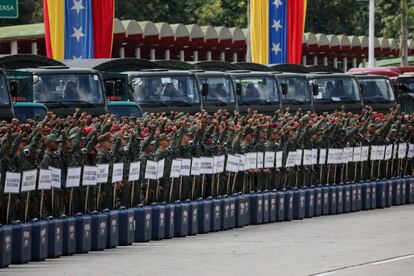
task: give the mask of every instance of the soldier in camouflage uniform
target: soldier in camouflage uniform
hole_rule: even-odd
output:
[[[154,160],[153,155],[155,143],[154,136],[151,134],[142,142],[141,153],[139,157],[140,164],[140,168],[141,198],[141,202],[144,202],[146,204],[152,203],[155,198],[155,191],[153,183],[149,180],[145,179],[145,173],[146,165],[148,160]]]
[[[242,138],[243,136],[240,146],[241,152],[239,153],[244,154],[251,152],[254,152],[254,131],[251,127],[247,127],[243,129]],[[238,191],[246,192],[247,191],[252,191],[254,183],[253,184],[254,179],[252,173],[254,173],[257,171],[254,169],[251,170],[243,172],[245,173],[240,177],[242,177],[242,181],[237,181],[239,185],[236,189]]]
[[[96,158],[96,165],[103,164],[109,164],[109,168],[108,181],[107,183],[102,183],[101,192],[100,194],[97,194],[98,205],[98,209],[100,210],[108,208],[112,208],[112,182],[111,184],[112,173],[113,159],[114,159],[113,155],[111,151],[114,141],[112,137],[108,132],[99,136],[98,139],[99,149]]]
[[[158,137],[158,146],[156,151],[154,155],[154,160],[158,162],[159,161],[164,159],[164,170],[162,178],[158,180],[157,186],[159,190],[155,192],[158,194],[157,202],[168,202],[170,195],[170,178],[169,178],[171,170],[172,160],[171,152],[170,150],[171,136],[164,133]]]
[[[56,133],[52,133],[47,136],[45,140],[45,145],[46,149],[44,153],[42,161],[40,163],[40,169],[49,169],[49,167],[63,168],[62,161],[60,157],[60,152],[58,152],[59,145],[62,141],[62,136]],[[64,214],[64,204],[63,189],[56,189],[54,193],[53,207],[52,204],[52,200],[48,193],[44,194],[49,198],[45,201],[46,203],[44,209],[45,213],[39,215],[43,216],[47,216],[51,215],[55,217],[59,217]]]
[[[271,127],[270,136],[269,134],[269,139],[266,141],[265,146],[266,151],[273,152],[277,152],[282,150],[281,145],[281,138],[280,129],[276,127],[276,125],[273,126],[275,127]],[[269,184],[269,188],[274,189],[278,189],[276,188],[280,186],[281,177],[280,179],[280,168],[276,168],[276,163],[274,167],[275,168],[270,169],[268,175],[267,180]]]

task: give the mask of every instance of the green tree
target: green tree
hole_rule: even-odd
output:
[[[243,28],[247,27],[247,0],[233,1],[235,0],[210,0],[201,5],[197,10],[197,23],[201,25],[205,25],[209,24],[214,25],[237,26]]]

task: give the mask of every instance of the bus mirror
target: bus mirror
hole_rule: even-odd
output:
[[[312,92],[314,96],[317,96],[319,93],[319,88],[317,84],[315,83],[313,83],[312,86]]]
[[[16,97],[18,96],[19,88],[19,83],[16,81],[10,81],[10,85],[11,95],[12,97]]]
[[[236,83],[236,91],[237,95],[241,95],[242,93],[242,84],[240,83]]]
[[[201,86],[202,94],[203,96],[207,96],[208,94],[208,84],[206,83],[202,83],[202,88]]]
[[[281,83],[281,87],[282,95],[287,95],[288,93],[288,85],[285,83]]]
[[[115,82],[113,81],[106,81],[105,84],[106,96],[108,97],[109,95],[109,97],[114,95],[115,93]]]

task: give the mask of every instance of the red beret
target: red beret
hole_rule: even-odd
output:
[[[121,129],[119,125],[113,125],[110,130],[111,134],[112,133],[122,130]]]
[[[92,130],[93,132],[93,128],[89,126],[87,127],[85,127],[84,131],[87,136]]]

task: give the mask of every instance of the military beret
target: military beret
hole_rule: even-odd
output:
[[[86,126],[84,130],[86,135],[88,135],[91,131],[95,130],[91,127],[89,125],[87,128]]]
[[[171,140],[171,136],[164,133],[160,134],[158,137],[158,141],[169,140]]]
[[[47,135],[45,140],[49,142],[60,142],[62,141],[62,137],[55,133],[51,133],[53,134],[49,134],[48,137]]]
[[[192,134],[196,132],[197,131],[197,127],[193,125],[193,126],[190,127],[186,129],[186,134]]]
[[[273,128],[271,132],[273,133],[277,133],[281,130],[278,128]]]
[[[116,132],[121,130],[120,126],[118,125],[113,125],[110,130],[111,133]]]
[[[148,136],[150,137],[145,138],[142,143],[141,145],[141,149],[144,150],[150,145],[156,144],[155,143],[155,142],[153,138],[151,137],[153,136]]]
[[[113,140],[112,136],[108,133],[107,133],[100,135],[98,138],[98,143],[106,142],[107,141],[111,142]]]
[[[68,140],[71,140],[76,138],[80,129],[78,128],[80,127],[75,127],[71,129],[68,134]]]

